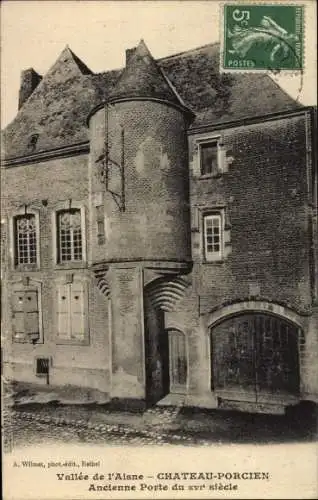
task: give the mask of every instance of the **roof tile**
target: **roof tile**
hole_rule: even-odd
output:
[[[141,97],[148,97],[164,99],[177,104],[181,103],[176,93],[168,82],[162,71],[152,56],[148,48],[142,39],[135,49],[130,50],[129,57],[126,66],[118,80],[115,87],[109,96],[112,100],[114,98]]]
[[[219,44],[213,44],[179,54],[154,61],[145,44],[141,43],[138,50],[130,53],[126,69],[93,74],[67,46],[4,132],[5,157],[9,158],[33,154],[37,151],[43,151],[70,145],[88,140],[86,118],[93,108],[112,96],[127,96],[131,94],[164,98],[176,103],[183,103],[196,113],[196,117],[192,126],[200,126],[206,124],[217,124],[275,112],[296,109],[302,106],[285,93],[268,75],[252,73],[225,74],[219,73]],[[39,134],[35,150],[30,151],[29,142],[32,134]],[[169,85],[164,75],[168,78],[173,86]]]

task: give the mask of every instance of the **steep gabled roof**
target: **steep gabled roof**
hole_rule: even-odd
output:
[[[52,67],[48,71],[45,75],[44,79],[52,81],[65,81],[72,77],[75,77],[85,75],[92,75],[91,70],[85,65],[86,64],[77,57],[69,47],[67,44]]]
[[[35,134],[38,136],[36,144],[36,151],[51,149],[87,140],[87,132],[84,125],[95,95],[95,88],[92,78],[92,74],[85,64],[66,46],[55,63],[44,76],[42,80],[21,108],[15,118],[5,130],[4,148],[5,156],[14,157],[35,153],[34,149],[30,143],[31,136]]]
[[[91,75],[93,74],[91,70],[87,67],[83,61],[76,56],[72,50],[67,46],[67,48],[69,52],[79,69],[83,75]]]
[[[303,107],[289,96],[268,75],[252,73],[222,74],[219,70],[219,44],[212,44],[179,54],[154,61],[143,42],[137,51],[130,51],[127,68],[93,75],[89,70],[68,47],[64,49],[57,61],[47,73],[4,132],[5,154],[7,158],[27,155],[37,152],[66,146],[88,140],[86,118],[92,109],[111,96],[126,96],[133,91],[137,95],[160,97],[175,103],[182,102],[197,114],[192,127],[208,124],[216,124],[300,108]],[[36,151],[30,149],[30,136],[38,133]]]

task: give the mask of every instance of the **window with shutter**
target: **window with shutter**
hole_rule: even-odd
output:
[[[69,320],[70,318],[69,309],[70,311],[70,300],[69,285],[61,285],[58,290],[57,296],[58,316],[57,320],[58,336],[61,338],[69,338],[70,324]]]
[[[80,283],[75,282],[75,283],[62,284],[58,286],[57,297],[57,332],[58,340],[67,342],[85,342],[87,339],[87,330],[86,321],[87,317],[85,303],[85,291],[84,286]]]
[[[38,293],[37,289],[22,289],[20,290],[14,290],[12,298],[12,314],[13,336],[14,341],[18,341],[25,342],[30,341],[34,342],[38,341],[40,337],[39,318]]]
[[[85,316],[84,305],[84,298],[83,289],[79,285],[73,284],[71,288],[70,295],[71,315],[71,338],[83,340],[84,338],[85,329],[84,320]]]

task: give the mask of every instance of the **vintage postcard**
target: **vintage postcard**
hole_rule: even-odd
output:
[[[313,499],[318,497],[317,413],[318,397],[318,284],[316,66],[316,2],[270,1],[11,1],[1,3],[1,138],[1,317],[2,407],[4,500],[187,499]]]

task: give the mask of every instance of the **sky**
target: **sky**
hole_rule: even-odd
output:
[[[43,76],[52,65],[67,44],[73,51],[94,73],[122,67],[125,59],[125,49],[135,47],[142,37],[155,58],[159,58],[218,41],[220,36],[219,30],[221,6],[219,0],[147,1],[126,1],[58,0],[53,1],[9,0],[2,0],[1,8],[1,128],[7,125],[14,117],[17,111],[20,76],[22,70],[32,67]],[[306,105],[316,104],[316,29],[315,0],[303,0],[299,3],[306,5],[306,67],[303,75],[285,75],[275,76],[276,81],[293,97]]]

